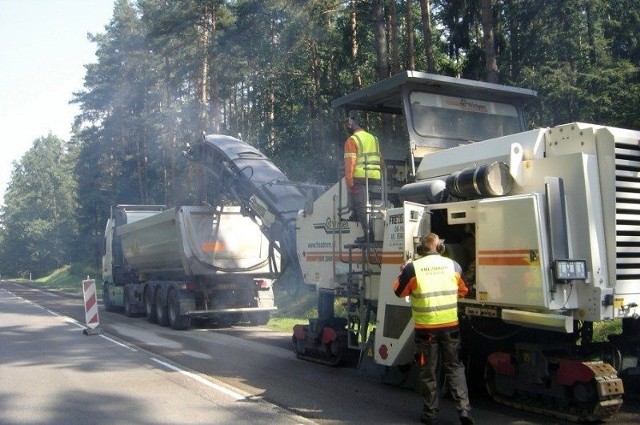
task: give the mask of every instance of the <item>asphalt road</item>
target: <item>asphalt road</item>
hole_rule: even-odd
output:
[[[57,389],[60,409],[42,401],[43,415],[70,410],[70,406],[79,406],[86,414],[93,411],[107,423],[192,423],[220,411],[222,417],[209,419],[208,423],[241,423],[251,421],[262,423],[293,423],[306,421],[324,424],[416,424],[418,420],[421,403],[418,394],[410,390],[385,385],[350,368],[333,368],[297,360],[290,347],[290,335],[259,328],[238,327],[230,329],[195,329],[179,332],[148,323],[145,318],[127,318],[117,313],[108,313],[100,309],[100,327],[105,333],[101,336],[84,336],[76,324],[71,324],[50,312],[84,323],[84,309],[82,299],[63,296],[2,280],[0,284],[0,347],[4,347],[6,338],[29,347],[24,354],[8,358],[4,348],[0,348],[0,411],[20,412],[29,401],[29,391],[7,394],[6,382],[13,382],[33,367],[78,372],[78,376],[70,381],[75,385],[88,376],[94,383],[77,393],[63,388],[69,380],[59,376],[50,377]],[[478,424],[540,425],[544,424],[567,425],[567,422],[502,407],[479,395],[472,395],[473,414]],[[61,339],[64,348],[57,357],[46,354],[49,344],[31,346],[33,340],[45,340],[52,325],[21,325],[20,321],[34,314],[64,323]],[[610,424],[636,424],[640,422],[640,409],[637,404],[625,403],[621,413]],[[445,397],[441,402],[441,425],[459,424],[451,399]],[[14,303],[27,304],[23,300],[30,300],[29,311],[13,317],[13,325],[8,325],[5,316]],[[161,391],[164,386],[168,389],[167,395],[154,397],[148,402],[141,399],[143,393]],[[172,403],[175,392],[184,394],[185,400]],[[0,417],[0,423],[64,423],[35,421],[2,422]],[[219,387],[228,389],[238,397],[221,394]],[[220,399],[230,403],[220,406],[207,404]],[[124,387],[136,387],[132,394],[124,391]],[[150,418],[158,410],[160,421]],[[31,383],[37,387],[38,377]],[[121,406],[136,406],[127,410]],[[10,304],[5,297],[14,298]],[[178,422],[187,416],[190,420]],[[254,410],[244,411],[247,406]]]
[[[1,285],[0,291],[0,424],[237,424],[272,423],[299,424],[311,422],[290,412],[230,387],[211,378],[187,371],[168,361],[114,340],[106,335],[84,336],[82,325],[49,309],[42,304],[30,302]]]

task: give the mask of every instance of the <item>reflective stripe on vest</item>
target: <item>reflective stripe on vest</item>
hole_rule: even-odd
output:
[[[411,301],[414,321],[417,326],[438,327],[436,326],[458,321],[457,310],[458,286],[454,263],[452,260],[438,255],[429,255],[413,262],[417,283],[417,288],[411,295]]]
[[[369,133],[364,131],[359,131],[358,133],[354,133],[352,136],[356,141],[358,148],[356,159],[356,163],[353,175],[354,178],[370,178],[380,180],[381,178],[381,156],[379,148],[378,139]]]

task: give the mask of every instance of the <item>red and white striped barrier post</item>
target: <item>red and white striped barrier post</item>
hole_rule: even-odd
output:
[[[86,328],[82,331],[86,335],[93,335],[102,333],[102,331],[99,327],[98,302],[97,298],[95,280],[91,279],[87,275],[87,280],[82,281],[85,312]]]

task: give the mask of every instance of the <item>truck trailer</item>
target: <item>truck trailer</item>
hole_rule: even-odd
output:
[[[243,320],[255,325],[263,325],[269,321],[271,312],[275,309],[272,284],[280,265],[280,255],[271,249],[269,241],[254,221],[242,214],[239,207],[184,206],[168,209],[164,206],[150,205],[119,205],[112,208],[105,230],[105,253],[102,264],[103,284],[103,298],[106,311],[121,307],[127,316],[145,314],[148,320],[175,329],[188,329],[193,318],[202,318],[226,324],[233,324]]]

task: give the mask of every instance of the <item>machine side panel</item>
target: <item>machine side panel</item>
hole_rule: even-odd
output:
[[[535,226],[531,223],[544,223],[545,220],[540,205],[540,196],[530,195],[480,201],[478,207],[476,258],[477,268],[477,291],[476,296],[479,301],[500,305],[517,306],[524,306],[532,308],[549,308],[549,269],[547,247],[543,226]]]

